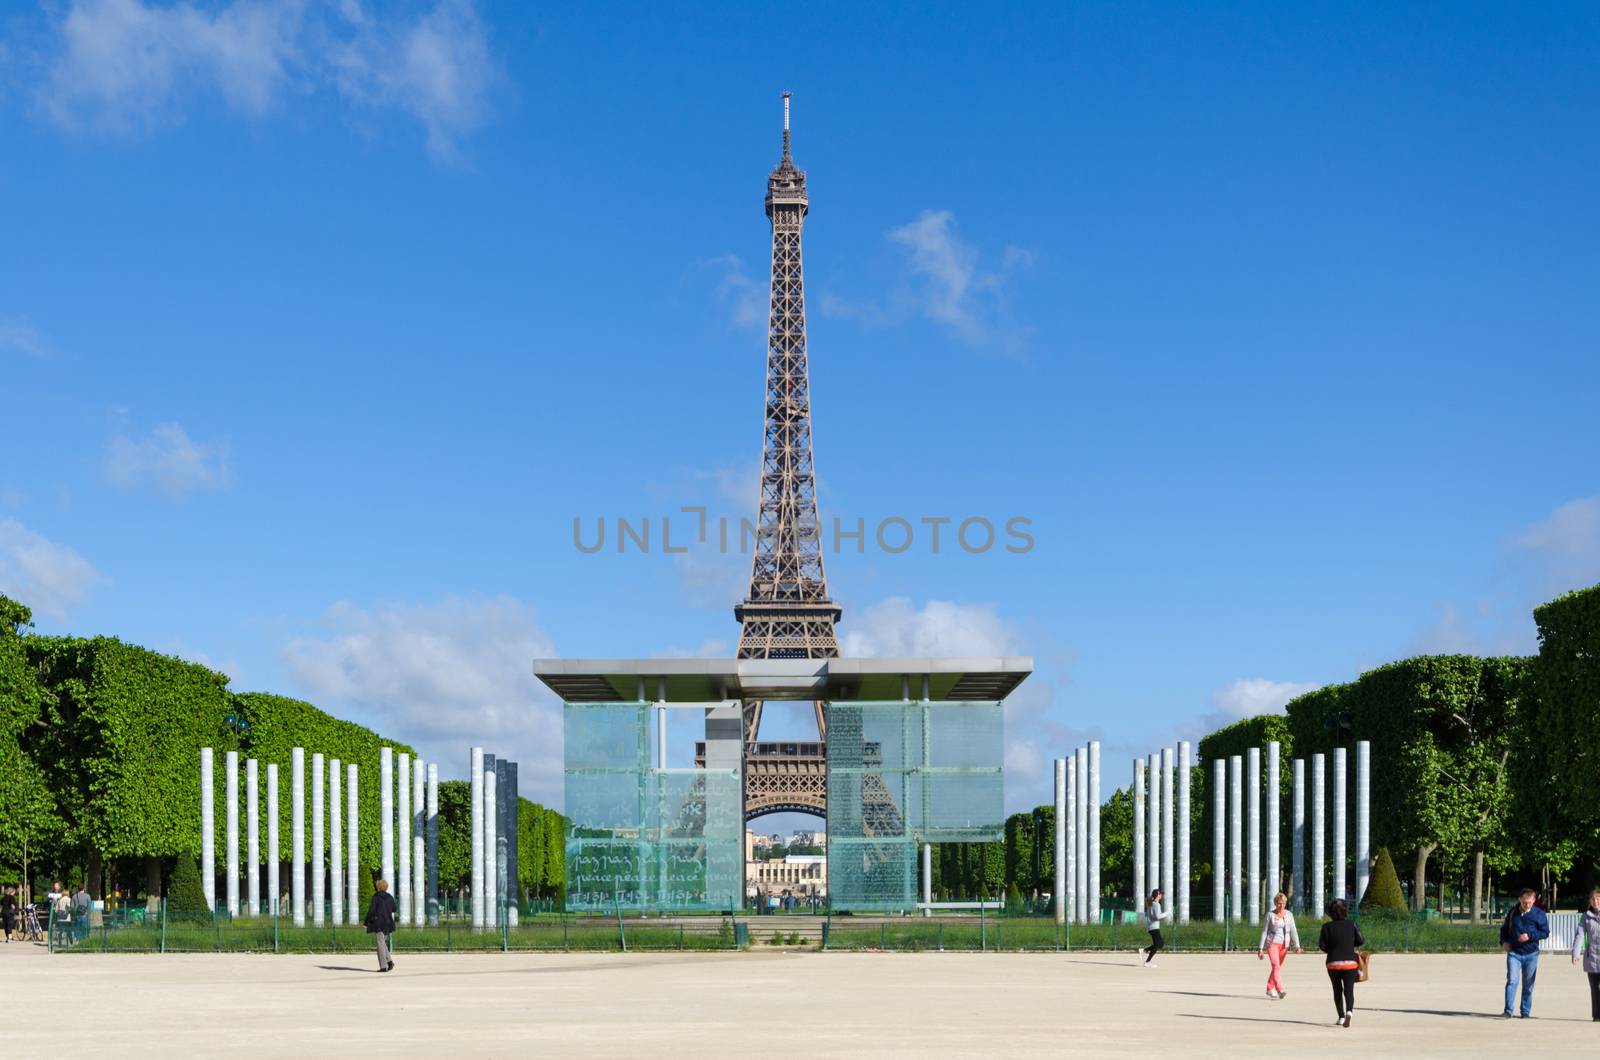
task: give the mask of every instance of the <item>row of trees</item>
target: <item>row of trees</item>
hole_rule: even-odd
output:
[[[113,887],[159,895],[175,866],[200,854],[198,751],[205,746],[258,759],[264,766],[275,762],[286,778],[295,745],[359,766],[364,792],[360,812],[361,860],[376,871],[380,833],[376,785],[381,747],[411,754],[413,749],[287,696],[231,692],[225,676],[196,664],[106,637],[55,637],[30,634],[31,614],[24,605],[0,595],[0,881],[25,883],[58,877],[84,881],[95,896]],[[564,880],[564,820],[552,810],[523,799],[519,808],[519,884],[530,895],[554,895]],[[441,783],[440,879],[446,889],[463,887],[471,872],[467,784]],[[263,856],[288,861],[291,811],[286,789],[280,801],[279,849]],[[223,806],[225,778],[219,763],[214,805]],[[216,863],[224,863],[220,827]]]
[[[1541,649],[1532,657],[1423,656],[1390,663],[1343,684],[1326,686],[1292,700],[1282,715],[1261,715],[1232,724],[1199,740],[1191,784],[1192,885],[1209,890],[1212,824],[1209,763],[1276,740],[1281,746],[1282,849],[1288,862],[1293,757],[1330,756],[1338,746],[1347,749],[1352,801],[1356,740],[1371,742],[1371,839],[1374,853],[1384,847],[1409,864],[1411,904],[1421,908],[1432,880],[1470,878],[1473,910],[1481,910],[1487,872],[1538,884],[1551,896],[1593,882],[1600,859],[1600,585],[1549,601],[1534,611]],[[941,848],[935,860],[934,885],[945,894],[1001,896],[1014,888],[1024,896],[1052,890],[1054,807],[1043,806],[1008,818],[1003,843]],[[1132,801],[1129,787],[1116,790],[1102,808],[1102,890],[1107,896],[1131,889]]]

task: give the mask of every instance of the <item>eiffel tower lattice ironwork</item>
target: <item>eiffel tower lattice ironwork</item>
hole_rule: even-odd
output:
[[[771,283],[758,526],[748,596],[734,608],[741,627],[739,659],[832,658],[839,654],[835,627],[842,610],[828,595],[815,487],[803,276],[802,229],[809,206],[805,173],[793,164],[789,123],[790,93],[783,93],[784,116],[781,160],[769,176],[764,208],[771,224]],[[743,705],[747,817],[777,809],[802,809],[823,814],[826,805],[825,712],[822,702],[814,703],[818,742],[761,744],[759,737],[762,703],[748,700]]]

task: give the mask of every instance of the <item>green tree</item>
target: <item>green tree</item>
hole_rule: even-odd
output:
[[[212,914],[206,903],[199,867],[193,854],[181,854],[176,857],[167,894],[167,915],[170,920],[210,922]]]

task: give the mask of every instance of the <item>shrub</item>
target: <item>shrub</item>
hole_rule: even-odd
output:
[[[169,919],[193,922],[209,922],[212,915],[206,904],[199,868],[195,857],[188,855],[178,855],[168,886],[167,911]]]
[[[1366,893],[1360,901],[1360,909],[1365,914],[1380,913],[1394,913],[1402,915],[1407,914],[1407,905],[1390,852],[1387,847],[1381,847],[1378,852]]]

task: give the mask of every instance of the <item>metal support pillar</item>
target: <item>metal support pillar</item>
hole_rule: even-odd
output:
[[[1079,747],[1075,753],[1076,786],[1075,791],[1076,810],[1074,824],[1076,832],[1074,892],[1075,898],[1075,921],[1082,924],[1088,921],[1089,894],[1088,835],[1088,784],[1089,764],[1087,747]]]
[[[1356,743],[1356,836],[1355,840],[1356,888],[1352,901],[1359,903],[1365,896],[1370,880],[1371,865],[1370,832],[1370,742],[1362,740]]]
[[[485,755],[483,803],[485,867],[485,927],[499,928],[499,855],[497,773],[492,763],[494,757]]]
[[[1161,811],[1160,758],[1159,753],[1152,753],[1148,756],[1147,769],[1147,799],[1146,803],[1147,817],[1147,876],[1144,893],[1145,897],[1161,887]]]
[[[1133,780],[1132,785],[1133,807],[1132,835],[1133,841],[1133,896],[1135,912],[1141,909],[1146,896],[1147,872],[1145,842],[1146,831],[1145,778],[1145,762],[1143,758],[1134,758],[1133,763]]]
[[[1067,811],[1066,816],[1066,900],[1067,918],[1069,922],[1077,923],[1077,759],[1075,752],[1066,758]]]
[[[251,758],[246,760],[246,837],[247,859],[246,915],[253,917],[260,915],[259,782],[259,767],[257,759]]]
[[[1293,784],[1292,807],[1292,872],[1291,883],[1293,895],[1292,907],[1304,911],[1310,908],[1306,888],[1305,837],[1306,830],[1305,807],[1305,764],[1303,759],[1295,758],[1292,764]]]
[[[239,917],[239,885],[240,869],[239,846],[239,808],[238,803],[239,789],[238,752],[230,750],[225,753],[225,860],[227,876],[225,891],[227,911],[230,919]]]
[[[1227,764],[1224,758],[1213,759],[1212,780],[1213,826],[1212,871],[1213,893],[1213,920],[1219,923],[1225,920],[1226,852],[1226,841],[1227,801],[1226,796]]]
[[[305,890],[305,811],[304,796],[305,774],[304,748],[294,747],[291,751],[291,899],[292,921],[297,928],[305,925],[306,899]]]
[[[1087,849],[1088,871],[1088,921],[1099,924],[1101,912],[1100,905],[1101,876],[1100,817],[1100,761],[1101,745],[1099,741],[1091,741],[1088,746],[1088,842]]]
[[[1247,865],[1248,896],[1246,901],[1247,921],[1252,924],[1260,922],[1262,913],[1261,842],[1261,756],[1259,747],[1247,748],[1246,765],[1248,790]]]
[[[204,899],[209,911],[214,911],[216,903],[215,888],[214,779],[213,748],[203,747],[200,752],[201,840],[201,880]]]
[[[1066,877],[1067,873],[1066,858],[1066,829],[1067,813],[1066,758],[1057,758],[1054,762],[1054,804],[1053,827],[1054,839],[1053,884],[1052,897],[1056,923],[1061,926],[1066,920],[1067,910]]]
[[[484,910],[485,901],[484,882],[484,838],[483,815],[484,753],[482,747],[472,747],[470,753],[471,873],[471,925],[475,928],[485,927]]]
[[[1164,896],[1164,910],[1171,910],[1175,901],[1175,881],[1174,876],[1175,858],[1173,753],[1171,748],[1162,748],[1160,752],[1161,784],[1161,884]]]
[[[1192,775],[1191,747],[1189,741],[1180,741],[1178,745],[1177,764],[1177,805],[1176,918],[1178,923],[1189,923],[1191,914],[1191,797]]]
[[[922,912],[925,917],[931,916],[932,910],[926,906],[932,902],[932,871],[931,844],[924,841],[921,845],[921,885],[922,900],[925,906]]]
[[[1326,792],[1325,757],[1320,753],[1312,756],[1312,817],[1311,836],[1312,840],[1310,893],[1312,901],[1312,914],[1319,917],[1324,915],[1326,904],[1326,862],[1325,858],[1326,826],[1325,803]]]
[[[380,851],[380,877],[386,881],[393,895],[396,882],[394,878],[395,861],[394,857],[393,750],[383,746],[380,750],[379,773],[379,798],[380,816],[379,829]]]
[[[427,767],[426,814],[425,830],[426,838],[426,921],[429,926],[437,926],[440,918],[438,853],[439,827],[438,771],[436,764],[430,762]]]
[[[426,788],[425,775],[426,763],[419,758],[413,762],[412,777],[412,854],[411,863],[412,873],[410,893],[411,903],[411,923],[415,926],[422,926],[426,920],[425,885],[426,873],[425,800]]]
[[[1266,807],[1265,817],[1266,887],[1265,896],[1267,907],[1271,908],[1274,897],[1283,887],[1281,859],[1281,808],[1280,743],[1271,740],[1267,746],[1265,789]]]
[[[1346,748],[1340,747],[1334,749],[1333,762],[1333,835],[1332,868],[1333,874],[1332,897],[1336,899],[1348,899],[1347,837],[1348,833],[1347,806],[1347,796],[1348,784]]]
[[[267,873],[268,907],[272,916],[277,917],[283,915],[280,899],[281,890],[280,871],[282,856],[280,840],[280,808],[277,763],[268,763],[266,773],[267,805],[267,846],[266,855]]]
[[[344,921],[344,841],[341,799],[342,787],[342,761],[336,757],[329,761],[328,774],[329,844],[329,878],[330,922],[337,927]]]
[[[1230,756],[1229,761],[1229,870],[1230,880],[1229,895],[1232,920],[1237,921],[1243,919],[1242,830],[1242,820],[1243,772],[1241,756]]]
[[[397,798],[398,852],[397,877],[390,881],[391,889],[396,899],[398,924],[403,927],[411,925],[411,865],[412,851],[411,834],[412,830],[411,805],[411,755],[401,752],[398,757]]]
[[[364,912],[360,907],[360,878],[364,870],[360,856],[359,807],[359,773],[357,764],[352,763],[347,765],[347,881],[348,891],[347,914],[349,925],[357,925],[364,921]]]
[[[313,753],[311,761],[311,859],[312,877],[311,920],[314,926],[323,926],[325,918],[326,880],[325,849],[325,759],[321,753]]]

